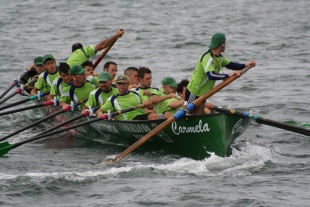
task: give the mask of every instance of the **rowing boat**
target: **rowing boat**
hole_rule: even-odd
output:
[[[246,130],[250,123],[251,118],[237,114],[217,113],[208,115],[194,116],[188,115],[176,120],[171,124],[158,133],[141,146],[139,150],[148,151],[155,151],[160,150],[166,153],[178,155],[182,157],[187,157],[199,160],[209,157],[213,153],[221,157],[229,156],[231,152],[231,146],[234,140],[242,134]],[[166,120],[163,119],[149,121],[133,120],[129,121],[113,120],[103,120],[80,127],[75,130],[70,132],[77,136],[82,136],[108,144],[127,147],[131,145],[141,138],[145,136],[155,128]],[[55,124],[63,122],[76,116],[78,112],[65,112],[54,117]],[[46,116],[60,109],[53,106],[48,106],[40,109]],[[99,133],[99,136],[94,136],[93,130]],[[35,100],[36,103],[40,103],[40,100]],[[86,119],[92,119],[90,116]]]

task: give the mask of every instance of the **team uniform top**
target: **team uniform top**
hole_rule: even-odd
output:
[[[196,67],[193,74],[192,75],[191,80],[187,87],[189,91],[193,94],[197,96],[201,96],[206,92],[207,92],[213,88],[216,80],[209,80],[206,74],[208,72],[212,72],[219,73],[220,70],[231,62],[231,61],[222,55],[218,56],[213,55],[209,49],[208,51],[202,54],[199,58],[197,62]]]
[[[136,87],[138,88],[134,88],[130,89],[130,91],[134,91],[140,94],[146,98],[148,100],[149,100],[151,95],[154,94],[158,94],[156,93],[160,90],[158,88],[152,87],[146,88]],[[143,92],[147,90],[150,90],[150,95],[143,95]]]
[[[118,89],[113,87],[112,87],[110,91],[106,92],[104,92],[99,88],[92,91],[89,95],[88,101],[84,104],[88,107],[94,107],[104,105],[102,104],[106,103],[107,99],[112,96],[118,94]]]
[[[83,86],[77,87],[73,85],[70,85],[66,87],[62,90],[62,94],[60,98],[60,102],[65,102],[69,104],[70,104],[71,101],[77,102],[86,99],[88,99],[89,95],[95,88],[95,86],[91,83],[87,81]],[[86,103],[82,104],[84,103],[81,104],[82,106]]]
[[[61,79],[63,78],[58,77],[53,81],[53,85],[52,83],[50,94],[54,96],[55,97],[60,97],[62,94],[62,90],[66,87],[70,85],[66,83]]]
[[[88,57],[95,56],[96,54],[96,50],[95,52],[94,46],[90,45],[90,46],[83,47],[82,49],[78,49],[73,52],[72,53],[68,59],[67,58],[67,63],[70,67],[74,65],[80,65],[84,62],[90,58]]]
[[[160,115],[164,114],[166,111],[170,111],[173,116],[177,111],[179,109],[177,108],[172,109],[169,105],[171,102],[179,100],[175,98],[168,98],[170,99],[165,99],[165,100],[156,104],[155,105],[155,109],[157,114]],[[166,96],[168,95],[162,92],[159,92],[155,95],[162,96]]]
[[[42,92],[50,92],[52,84],[55,78],[59,77],[59,72],[57,71],[56,73],[52,74],[51,74],[46,71],[42,73],[41,73],[38,78],[37,82],[35,84],[35,88]]]
[[[116,111],[122,110],[131,107],[136,106],[140,104],[147,99],[139,93],[138,93],[131,91],[127,92],[129,93],[123,94],[118,94],[108,98],[107,102],[101,107],[101,110],[106,113],[107,113],[109,109],[111,112]],[[136,116],[145,114],[144,110],[142,108],[138,108],[138,109],[118,115],[117,118],[119,120],[131,120],[135,118]]]

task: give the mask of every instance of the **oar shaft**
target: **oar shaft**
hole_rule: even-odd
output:
[[[259,123],[275,127],[290,131],[308,136],[310,136],[310,130],[303,128],[291,125],[284,123],[279,122],[263,118],[256,115],[251,116],[249,113],[245,112],[240,112],[233,110],[224,108],[217,106],[213,106],[213,109],[219,112],[229,113],[232,114],[239,115],[243,116],[250,117],[258,123]]]
[[[37,100],[38,98],[38,96],[36,95],[32,96],[31,96],[25,99],[18,101],[14,103],[10,104],[0,107],[0,111],[4,109],[6,109],[20,104],[30,101]],[[50,93],[48,92],[44,92],[46,93],[41,93],[40,96],[42,97]]]
[[[44,121],[64,112],[65,112],[64,110],[60,110],[47,116],[27,126],[12,133],[2,138],[0,138],[0,141],[6,140],[8,138],[19,133],[36,125]]]
[[[0,101],[0,105],[1,104],[13,97],[17,94],[21,93],[21,89],[17,89],[16,91],[6,97]]]
[[[112,47],[117,40],[117,38],[109,47],[105,48],[105,49],[95,62],[93,65],[93,69],[95,69],[104,57]]]
[[[8,111],[7,111],[0,113],[0,117],[1,116],[9,114],[17,113],[18,112],[27,110],[41,107],[45,106],[54,105],[54,101],[46,101],[48,102],[41,103],[34,105],[26,107],[21,108]]]
[[[219,84],[211,90],[200,97],[194,101],[193,102],[193,103],[195,106],[196,107],[202,103],[204,103],[206,99],[207,99],[225,87],[231,83],[239,77],[237,75],[233,75],[224,81]],[[240,71],[242,75],[248,71],[252,66],[248,66],[246,67]],[[188,110],[193,110],[193,108],[189,106]]]
[[[16,80],[14,80],[10,86],[0,95],[0,99],[2,99],[14,86],[18,85],[18,81]]]
[[[261,123],[267,125],[272,126],[286,130],[301,134],[308,136],[310,136],[310,130],[303,128],[287,124],[271,120],[259,117],[255,118],[255,119],[257,123]]]
[[[13,144],[10,144],[7,142],[0,143],[0,156],[2,156],[8,153],[10,150],[29,142],[33,141],[49,136],[66,131],[72,129],[85,125],[98,121],[108,119],[109,117],[107,114],[104,115],[100,117],[91,119],[87,121],[79,123],[75,125],[70,126],[66,128],[64,128],[54,131],[44,134],[38,135],[34,137],[27,140],[25,140],[21,142]],[[110,117],[111,117],[127,112],[143,107],[143,105],[142,104],[137,106],[128,108],[120,111],[115,112],[110,114]],[[96,108],[95,106],[94,111]]]
[[[155,130],[150,131],[150,132],[136,142],[120,154],[118,156],[111,160],[111,164],[112,163],[116,162],[125,157],[137,148],[143,144],[148,140],[164,129],[165,129],[167,125],[171,124],[176,120],[174,116],[172,116],[155,128]]]
[[[26,143],[30,142],[43,138],[56,134],[72,129],[89,124],[100,120],[108,119],[108,116],[106,115],[103,116],[98,118],[96,118],[86,121],[64,128],[47,133],[39,135],[36,136],[30,139],[14,144],[13,143],[13,147],[10,149],[13,149],[17,147]]]
[[[48,130],[43,133],[41,133],[30,139],[23,141],[19,143],[14,144],[12,148],[11,149],[15,148],[23,144],[33,141],[49,136],[73,129],[82,126],[95,122],[108,119],[109,117],[108,115],[104,115],[101,117],[99,117],[88,120],[68,127],[53,131],[52,130]],[[120,114],[124,113],[143,107],[142,103],[141,105],[136,106],[121,110],[121,111],[114,112],[110,114],[110,117],[113,117]],[[47,133],[45,132],[50,131],[52,132]]]

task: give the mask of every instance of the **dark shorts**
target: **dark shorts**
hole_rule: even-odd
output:
[[[148,115],[152,112],[148,112],[150,113],[138,115],[134,118],[132,119],[135,120],[148,120]]]
[[[187,89],[186,88],[185,97],[185,101],[189,102],[188,103],[188,104],[193,102],[195,100],[199,98],[200,97],[193,94]]]

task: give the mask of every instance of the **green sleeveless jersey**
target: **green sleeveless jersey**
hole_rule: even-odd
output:
[[[68,84],[63,81],[60,77],[58,77],[53,81],[53,85],[52,83],[50,94],[54,96],[55,97],[59,98],[62,94],[62,91],[65,87],[70,86]]]
[[[133,92],[134,91],[129,91],[128,93],[120,95],[120,94],[110,97],[107,101],[101,108],[102,111],[106,113],[107,113],[109,109],[111,112],[117,111],[142,104],[143,101],[147,100],[146,98],[139,93]],[[117,118],[119,120],[130,120],[134,119],[137,115],[140,115],[145,114],[144,109],[140,108],[129,112],[127,112],[123,114],[118,115]]]
[[[230,63],[230,60],[223,56],[224,55],[216,56],[211,57],[211,52],[209,49],[208,51],[202,54],[199,58],[197,62],[196,67],[193,73],[190,81],[187,87],[189,91],[193,94],[197,96],[201,96],[205,93],[209,91],[214,87],[215,81],[216,80],[209,80],[206,74],[207,72],[215,71],[213,72],[219,73],[219,72],[222,68]]]
[[[88,101],[84,104],[88,107],[92,107],[101,106],[105,103],[106,103],[107,99],[112,96],[118,94],[118,89],[113,87],[112,88],[110,91],[106,92],[101,91],[99,88],[92,91],[89,95]]]
[[[62,94],[59,101],[61,102],[65,102],[70,105],[71,101],[77,102],[86,99],[88,99],[89,95],[95,88],[95,86],[89,82],[86,82],[83,86],[79,87],[76,87],[72,85],[70,85],[66,87],[62,90]],[[84,104],[81,104],[81,106],[84,106],[85,102]]]
[[[153,94],[157,94],[157,93],[160,89],[154,87],[144,88],[136,87],[138,88],[134,88],[130,89],[130,91],[134,91],[140,94],[145,97],[148,101],[149,100],[151,95]],[[147,90],[150,90],[150,95],[143,95],[143,92]]]
[[[97,89],[99,85],[98,78],[98,77],[91,76],[87,76],[86,79],[87,80],[93,84],[93,86],[94,84]]]
[[[165,100],[156,104],[155,104],[154,108],[155,108],[157,114],[160,115],[167,111],[170,111],[173,116],[177,111],[178,109],[176,108],[172,109],[169,105],[171,102],[179,100],[175,98],[168,98],[170,99],[165,99]],[[163,92],[159,92],[155,95],[162,96],[166,96],[168,95]]]
[[[90,58],[88,57],[95,56],[96,54],[95,50],[93,46],[85,46],[87,47],[83,47],[83,51],[82,49],[78,49],[73,52],[67,60],[67,63],[70,67],[74,65],[80,65],[84,62]]]
[[[50,92],[52,84],[55,78],[59,77],[59,73],[57,70],[57,72],[53,74],[49,74],[46,70],[46,72],[41,73],[38,78],[37,82],[35,84],[35,88],[36,88],[41,92]]]

